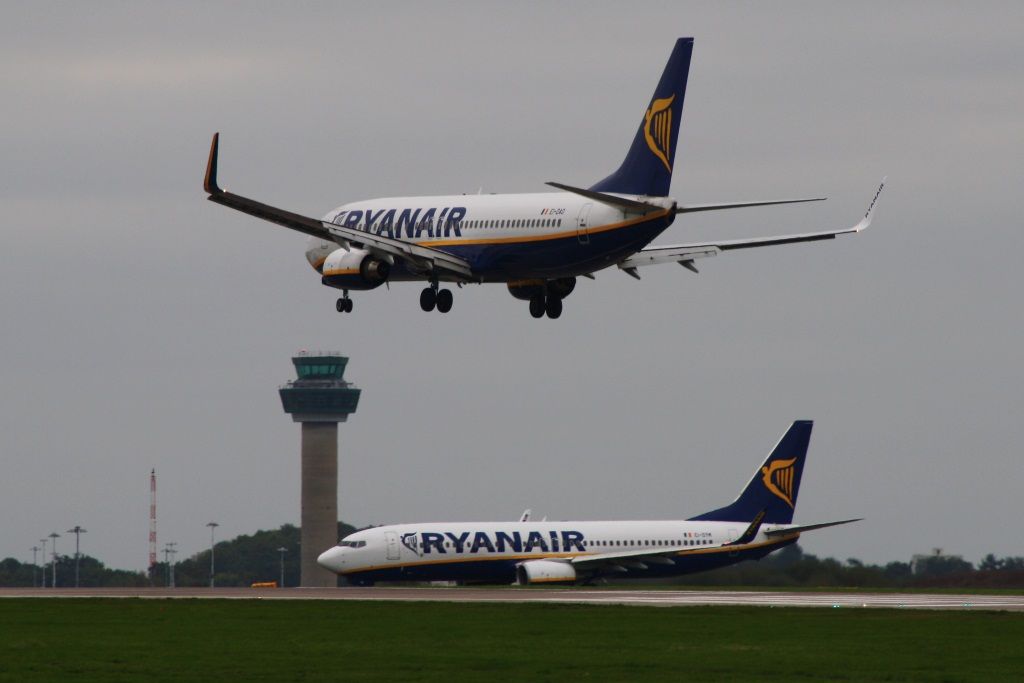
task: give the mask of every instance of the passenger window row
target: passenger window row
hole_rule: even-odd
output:
[[[555,227],[561,227],[562,223],[562,219],[507,219],[491,220],[475,219],[461,221],[462,226],[471,229],[485,229],[524,228]]]

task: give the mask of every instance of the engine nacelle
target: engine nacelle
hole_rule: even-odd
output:
[[[530,300],[537,296],[552,296],[563,300],[574,290],[576,283],[576,277],[567,277],[550,280],[534,279],[510,281],[507,286],[511,296],[521,300]]]
[[[543,559],[531,560],[520,563],[516,566],[516,576],[518,585],[525,585],[537,583],[568,582],[574,582],[577,578],[577,574],[573,565],[567,562]]]
[[[339,248],[329,254],[323,264],[322,279],[323,284],[340,289],[359,290],[373,289],[386,282],[390,274],[391,265],[388,261],[373,255],[366,250],[353,248],[349,250]]]

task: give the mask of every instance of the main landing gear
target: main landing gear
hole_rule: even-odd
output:
[[[453,305],[453,295],[450,289],[439,289],[436,282],[429,287],[423,289],[420,296],[420,305],[422,310],[426,312],[432,311],[436,308],[440,313],[446,313],[450,311]]]
[[[575,276],[551,279],[530,279],[511,281],[507,285],[511,295],[517,299],[528,301],[530,314],[535,318],[541,318],[546,316],[551,319],[556,319],[560,317],[563,311],[563,300],[574,291],[576,280]]]
[[[336,303],[336,310],[340,313],[351,313],[353,309],[353,301],[348,296],[347,290],[345,290],[343,297],[338,299]]]
[[[556,319],[560,317],[563,309],[562,299],[553,295],[536,294],[530,300],[529,307],[532,317],[537,318],[541,318],[546,314],[551,319]]]

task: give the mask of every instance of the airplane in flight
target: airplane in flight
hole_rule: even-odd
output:
[[[318,564],[359,586],[391,581],[455,581],[510,584],[587,583],[606,577],[635,578],[664,577],[703,571],[763,557],[798,540],[803,532],[859,521],[855,519],[800,525],[792,523],[813,422],[797,421],[793,423],[737,498],[726,506],[680,521],[648,521],[532,522],[527,513],[517,522],[441,523],[407,524],[376,527],[352,533],[318,557]]]
[[[696,273],[695,260],[732,250],[828,239],[868,228],[882,183],[863,219],[852,227],[836,230],[760,238],[659,245],[649,244],[682,214],[733,208],[818,201],[823,197],[709,204],[682,204],[668,196],[694,39],[679,38],[622,163],[612,174],[587,188],[549,181],[559,192],[516,194],[477,194],[380,198],[343,204],[317,220],[222,190],[218,184],[219,132],[213,138],[203,185],[209,200],[311,236],[305,254],[324,285],[343,290],[335,308],[340,312],[352,312],[351,291],[371,290],[390,282],[419,281],[427,284],[419,296],[422,310],[446,313],[453,307],[453,293],[440,284],[504,283],[514,298],[527,301],[533,317],[558,318],[579,277],[593,278],[595,272],[613,266],[639,280],[639,267],[675,262]]]

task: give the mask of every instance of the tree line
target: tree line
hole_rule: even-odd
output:
[[[778,587],[820,586],[870,588],[919,588],[961,587],[1024,588],[1024,557],[997,558],[989,553],[977,567],[958,557],[936,555],[919,558],[916,573],[912,570],[911,563],[895,561],[880,565],[866,564],[855,558],[848,558],[845,562],[832,558],[820,558],[804,552],[797,543],[785,547],[758,561],[744,562],[723,568],[676,578],[673,583],[696,586],[731,585]]]
[[[275,530],[263,530],[216,543],[213,549],[216,586],[248,586],[256,582],[280,581],[282,553],[277,549],[284,548],[284,586],[299,586],[300,566],[300,528],[287,524]],[[170,578],[170,562],[157,562],[149,572],[111,569],[95,558],[82,554],[79,559],[79,585],[83,587],[117,587],[168,586]],[[210,550],[206,549],[173,564],[175,586],[188,587],[208,586],[210,582]],[[29,587],[42,585],[40,579],[44,567],[20,562],[12,557],[0,561],[0,587]],[[74,555],[58,555],[56,562],[57,587],[74,587],[75,561]],[[339,521],[338,538],[357,531],[355,527]],[[46,586],[52,586],[53,565],[45,564]]]

